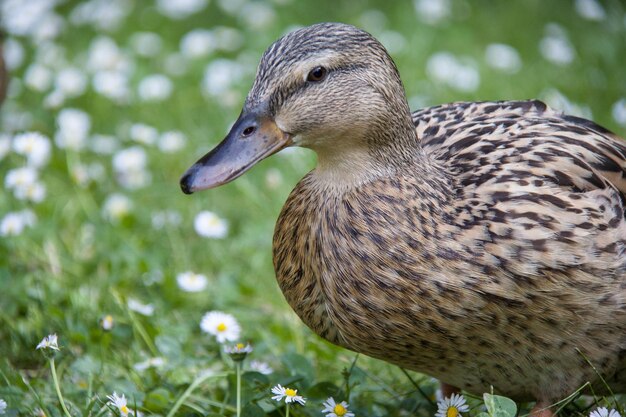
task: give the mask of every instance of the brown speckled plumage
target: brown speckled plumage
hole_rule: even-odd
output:
[[[556,112],[537,101],[454,103],[410,113],[396,67],[380,44],[364,32],[345,24],[320,24],[297,31],[276,42],[265,54],[242,114],[263,110],[296,145],[309,147],[318,153],[318,166],[296,185],[278,218],[274,238],[274,263],[278,282],[289,304],[311,329],[333,343],[432,376],[476,394],[493,390],[517,400],[538,400],[542,405],[561,399],[589,381],[599,393],[604,391],[588,359],[617,392],[626,392],[626,224],[624,218],[626,147],[621,139],[592,122]],[[317,65],[328,67],[328,76],[321,82],[308,82],[306,74]],[[198,167],[181,181],[185,190],[191,193]]]

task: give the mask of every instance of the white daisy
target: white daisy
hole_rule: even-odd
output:
[[[0,236],[16,236],[22,233],[26,227],[31,227],[36,223],[36,218],[34,214],[31,210],[26,209],[18,212],[10,212],[5,215],[0,222]]]
[[[326,413],[326,417],[353,417],[356,415],[348,410],[349,404],[344,401],[337,403],[333,397],[329,397],[323,404],[324,408],[321,412]]]
[[[229,354],[229,355],[234,362],[241,362],[245,359],[247,355],[253,351],[253,349],[250,344],[237,343],[231,346],[226,346],[224,349],[225,353]]]
[[[162,152],[167,153],[172,153],[177,151],[181,149],[185,146],[187,140],[185,135],[179,131],[169,131],[163,133],[160,137],[158,143],[158,147]]]
[[[5,400],[1,399],[0,400],[0,414],[5,414],[7,408],[7,404]]]
[[[307,400],[301,396],[297,395],[297,390],[285,387],[283,387],[279,384],[271,389],[271,392],[276,395],[271,397],[272,399],[280,402],[284,399],[287,404],[294,402],[298,402],[299,404],[304,405]]]
[[[183,55],[188,58],[200,58],[209,55],[217,46],[217,41],[213,32],[205,29],[194,29],[185,35],[180,42],[180,50]]]
[[[171,94],[173,89],[173,85],[170,79],[164,75],[160,74],[156,74],[147,76],[141,80],[138,86],[138,95],[141,100],[146,101],[162,101],[168,98]]]
[[[24,82],[26,86],[34,90],[41,92],[47,91],[51,87],[53,79],[53,74],[51,70],[39,64],[35,63],[29,66],[26,71],[24,75]]]
[[[249,366],[250,370],[266,375],[272,374],[274,371],[268,363],[256,360],[254,360],[249,363]]]
[[[38,172],[34,168],[30,166],[24,166],[26,167],[16,168],[8,171],[5,177],[4,183],[6,188],[14,190],[18,188],[24,187],[33,184],[37,181],[38,176]]]
[[[119,397],[115,391],[112,395],[107,396],[108,401],[107,405],[117,408],[121,415],[125,417],[128,416],[130,410],[128,409],[127,404],[127,400],[123,394]]]
[[[114,319],[112,315],[108,314],[107,314],[100,320],[100,324],[103,330],[108,331],[112,330],[112,329],[114,325]]]
[[[57,73],[55,81],[55,90],[61,92],[64,96],[71,97],[76,97],[82,95],[85,91],[87,84],[87,76],[83,71],[75,67],[66,67]]]
[[[206,276],[202,274],[198,274],[191,271],[187,271],[178,274],[176,278],[179,288],[187,292],[198,292],[202,291],[206,288],[208,284],[208,280]]]
[[[31,201],[36,203],[40,203],[45,198],[46,194],[46,190],[45,185],[39,182],[35,182],[14,188],[14,194],[17,199],[22,200]]]
[[[103,217],[112,222],[117,222],[128,215],[132,208],[132,202],[129,198],[122,194],[114,193],[107,197],[107,198],[103,204],[102,211]]]
[[[147,160],[147,155],[144,149],[140,146],[134,146],[119,151],[113,156],[112,163],[114,170],[122,173],[133,170],[146,168]]]
[[[59,350],[58,343],[58,339],[56,334],[52,334],[43,338],[41,342],[37,345],[36,349],[46,349]]]
[[[132,140],[140,143],[146,145],[154,145],[160,135],[157,129],[151,126],[141,123],[137,123],[130,126],[129,135]]]
[[[588,417],[621,417],[618,411],[614,409],[609,410],[605,407],[600,407],[590,413]]]
[[[86,144],[89,131],[91,127],[91,120],[89,115],[82,110],[70,108],[67,108],[60,111],[57,117],[58,130],[55,135],[55,142],[59,148],[65,149],[78,150],[83,149]]]
[[[219,343],[222,343],[226,341],[235,341],[239,338],[241,329],[236,319],[232,315],[218,311],[207,312],[202,318],[200,325],[202,331],[214,335]]]
[[[458,417],[460,413],[469,411],[469,407],[466,403],[464,396],[460,394],[452,394],[452,397],[447,397],[437,403],[438,407],[438,410],[434,417]]]
[[[48,162],[50,155],[51,147],[50,140],[45,136],[38,132],[26,132],[16,135],[13,139],[12,147],[15,152],[26,157],[28,161],[28,165],[36,167],[40,167]]]
[[[164,358],[160,357],[153,357],[155,358],[150,358],[144,361],[137,363],[133,366],[134,369],[140,372],[152,367],[159,368],[165,365],[166,361]]]
[[[133,298],[129,298],[127,302],[128,308],[131,310],[141,314],[145,316],[153,316],[155,308],[153,304],[144,304],[138,300]]]
[[[194,218],[194,227],[197,233],[201,236],[209,238],[222,238],[226,236],[228,232],[228,225],[226,221],[218,216],[214,213],[209,211],[202,211]]]

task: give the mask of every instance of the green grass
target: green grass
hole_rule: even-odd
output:
[[[22,129],[54,137],[58,111],[65,107],[82,109],[91,116],[91,132],[117,136],[121,149],[137,145],[128,138],[128,125],[143,122],[162,131],[180,130],[189,138],[185,149],[168,155],[151,146],[142,146],[148,155],[151,185],[135,190],[124,190],[115,179],[110,156],[87,151],[66,151],[53,146],[50,162],[39,172],[48,195],[40,204],[22,202],[5,189],[0,200],[0,219],[8,212],[31,208],[39,221],[18,236],[0,237],[0,397],[8,402],[8,416],[33,415],[40,408],[48,416],[63,416],[48,360],[35,346],[48,334],[57,332],[61,349],[54,357],[60,390],[71,416],[98,416],[107,414],[106,397],[114,391],[129,398],[129,407],[151,416],[234,415],[236,400],[235,367],[211,336],[201,333],[199,323],[204,312],[218,310],[233,314],[242,326],[242,339],[255,347],[250,359],[266,361],[276,370],[270,376],[248,371],[242,376],[245,416],[282,415],[285,410],[269,399],[271,387],[279,383],[297,388],[308,400],[306,407],[291,407],[291,415],[321,415],[321,402],[332,394],[337,401],[348,400],[357,416],[434,416],[433,397],[437,384],[428,377],[402,370],[332,346],[309,331],[288,307],[275,283],[271,259],[271,240],[275,219],[290,190],[314,164],[314,156],[306,152],[270,158],[230,185],[189,197],[180,193],[178,178],[190,164],[216,144],[236,118],[262,51],[289,27],[323,21],[341,21],[361,26],[377,35],[390,30],[403,35],[406,47],[393,54],[412,102],[428,105],[452,101],[549,98],[551,90],[558,90],[572,102],[591,111],[595,121],[623,136],[626,128],[611,117],[611,105],[626,95],[626,25],[623,4],[616,0],[603,1],[608,16],[602,23],[583,20],[568,1],[452,1],[452,14],[436,26],[420,22],[410,2],[370,1],[318,2],[278,1],[266,3],[275,13],[273,24],[261,29],[250,27],[242,16],[229,15],[213,0],[205,10],[178,21],[158,13],[152,2],[136,0],[119,28],[107,33],[89,26],[74,26],[66,20],[78,2],[68,1],[56,9],[67,25],[53,43],[63,48],[63,56],[48,64],[54,72],[69,64],[82,68],[91,39],[103,34],[113,39],[135,62],[129,85],[134,92],[145,74],[165,73],[164,58],[179,49],[179,41],[190,29],[226,26],[238,29],[244,43],[235,51],[218,51],[205,58],[190,61],[185,75],[171,77],[175,87],[171,97],[163,102],[116,103],[88,89],[56,110],[42,105],[47,92],[37,92],[24,86],[3,104],[0,130],[12,136],[16,114],[31,114],[31,123]],[[426,72],[427,59],[438,50],[473,59],[482,79],[478,90],[461,92],[431,81]],[[203,95],[201,85],[205,65],[219,57],[241,61],[246,74],[233,86],[233,100]],[[550,21],[563,26],[577,54],[571,65],[557,66],[542,58],[538,46]],[[523,64],[519,72],[509,75],[491,69],[484,61],[485,46],[498,41],[517,48]],[[195,234],[192,221],[200,210],[210,210],[229,221],[229,233],[225,239],[206,239]],[[133,211],[120,222],[110,222],[101,215],[103,202],[113,192],[123,193],[133,201]],[[137,30],[158,33],[163,43],[160,54],[149,58],[133,54],[129,39]],[[177,288],[176,274],[189,270],[208,275],[209,287],[200,293],[187,293]],[[82,187],[69,174],[80,164],[101,163],[105,177]],[[25,36],[9,36],[25,47],[25,62],[12,73],[13,80],[21,80],[30,63],[42,60],[34,41]],[[180,213],[182,223],[155,230],[151,223],[153,213],[170,209]],[[24,158],[12,152],[0,160],[0,179],[10,170],[24,165]],[[155,313],[146,317],[127,308],[129,297],[154,305]],[[588,415],[589,400],[567,401],[566,413]],[[166,364],[139,372],[132,366],[151,357],[164,357]],[[270,188],[265,177],[277,169],[283,181]],[[114,327],[106,332],[99,323],[106,314],[114,318]],[[472,416],[481,412],[482,398],[470,399]],[[613,408],[613,399],[596,399]]]

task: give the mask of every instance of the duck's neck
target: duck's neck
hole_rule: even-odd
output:
[[[414,127],[409,115],[407,120],[396,117],[377,124],[375,129],[369,131],[367,137],[346,138],[336,141],[330,146],[316,146],[314,149],[318,157],[318,164],[313,173],[318,180],[330,187],[340,190],[350,189],[378,178],[393,175],[400,170],[413,169],[425,156],[419,144]]]

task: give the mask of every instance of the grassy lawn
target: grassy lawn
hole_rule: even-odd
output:
[[[541,98],[553,107],[591,119],[625,137],[626,131],[626,8],[620,0],[558,1],[419,0],[405,1],[360,0],[305,2],[294,0],[255,1],[243,0],[93,0],[87,1],[3,0],[0,9],[5,35],[4,52],[11,75],[8,97],[0,109],[0,178],[4,187],[0,201],[0,394],[9,416],[96,416],[125,413],[106,398],[114,393],[125,396],[130,413],[169,416],[235,415],[237,407],[237,363],[243,366],[241,377],[243,416],[285,415],[285,404],[272,400],[270,389],[278,384],[294,388],[307,399],[305,406],[291,405],[290,415],[321,416],[327,397],[350,403],[349,410],[359,416],[435,415],[437,381],[334,347],[310,332],[288,307],[275,282],[271,258],[271,239],[276,218],[290,190],[315,163],[314,154],[301,150],[282,153],[263,162],[232,184],[189,197],[181,193],[177,180],[189,165],[219,142],[238,115],[263,50],[289,29],[321,21],[343,21],[368,30],[385,44],[396,61],[413,108],[454,101]],[[618,409],[619,398],[578,398],[564,400],[564,413],[587,416],[596,404]],[[223,349],[237,341],[249,342],[254,349],[243,362],[235,362]],[[241,328],[223,318],[200,328],[204,315],[214,310],[232,315]],[[48,334],[57,334],[60,350],[35,348]],[[472,417],[484,411],[482,397],[467,397]],[[512,414],[507,404],[488,410],[491,415]]]

